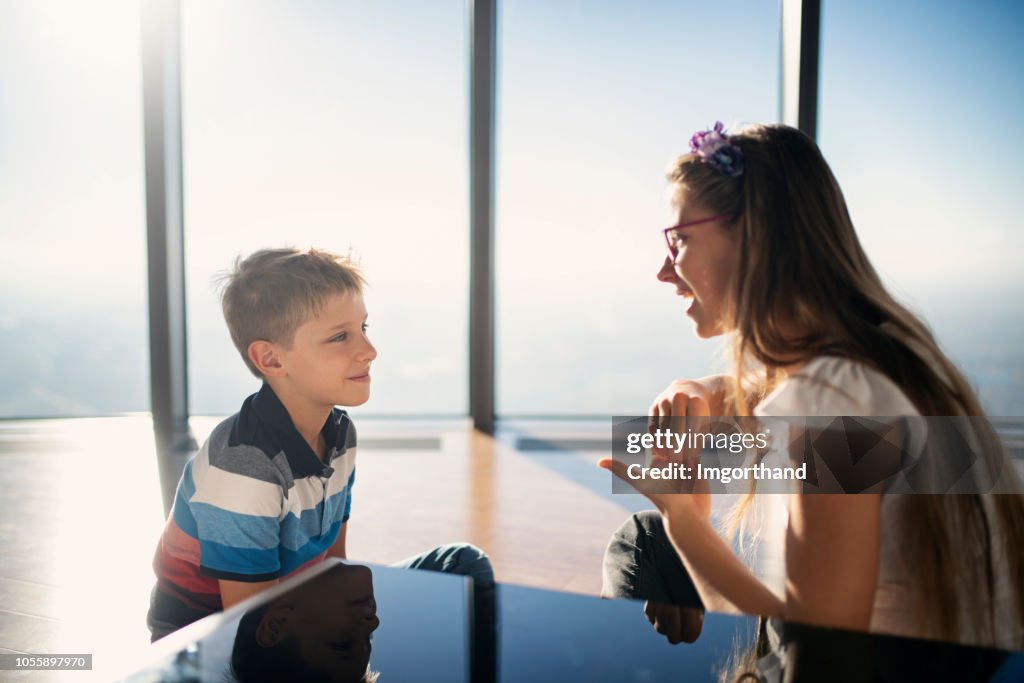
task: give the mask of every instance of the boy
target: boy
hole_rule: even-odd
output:
[[[227,608],[275,584],[291,574],[328,556],[346,558],[345,541],[355,474],[356,433],[348,414],[334,406],[359,406],[369,399],[371,365],[378,353],[367,337],[362,275],[348,260],[320,250],[273,249],[260,251],[237,263],[227,279],[222,298],[224,316],[234,343],[251,372],[264,381],[261,390],[245,400],[239,412],[218,425],[182,474],[170,516],[153,559],[157,577],[147,621],[154,640],[212,613]],[[448,546],[407,562],[408,566],[493,577],[487,556],[473,546]]]

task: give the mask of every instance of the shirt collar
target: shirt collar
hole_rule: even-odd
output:
[[[264,383],[259,391],[252,399],[252,407],[261,423],[266,426],[285,454],[294,477],[319,476],[330,476],[333,472],[333,468],[321,461],[296,428],[287,410],[268,383]],[[347,412],[334,407],[321,429],[326,445],[328,462],[345,450],[349,421]]]

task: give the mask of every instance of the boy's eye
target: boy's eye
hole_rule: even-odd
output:
[[[330,342],[342,342],[347,340],[348,334],[347,332],[343,332],[329,339]],[[361,327],[362,332],[366,332],[369,326],[368,323],[363,323]]]

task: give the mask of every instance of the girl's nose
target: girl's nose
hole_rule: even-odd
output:
[[[660,270],[657,272],[657,279],[662,282],[670,283],[674,283],[677,278],[674,267],[674,264],[670,256],[666,256]]]

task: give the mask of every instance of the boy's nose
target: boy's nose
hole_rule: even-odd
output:
[[[363,355],[365,359],[369,362],[375,360],[377,356],[377,351],[373,344],[367,339],[366,341],[366,345],[363,351]]]

